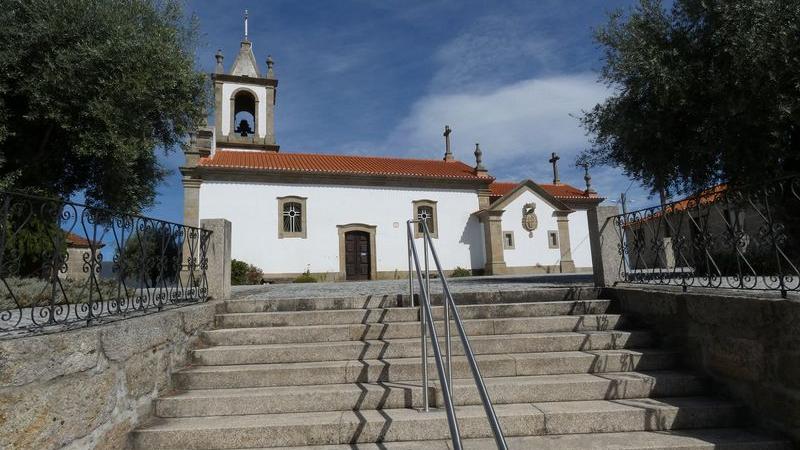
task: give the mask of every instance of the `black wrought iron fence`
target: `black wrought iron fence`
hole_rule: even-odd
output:
[[[205,301],[208,293],[206,253],[211,231],[136,215],[122,214],[73,202],[0,191],[0,337],[11,337],[33,332],[43,332],[99,323],[109,320],[154,312]]]
[[[690,287],[724,288],[779,291],[785,298],[789,291],[800,291],[800,176],[791,176],[754,187],[735,189],[723,184],[707,190],[693,197],[659,206],[626,213],[614,217],[621,256],[620,279],[629,283],[672,285]]]

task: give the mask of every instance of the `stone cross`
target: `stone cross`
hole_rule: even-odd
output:
[[[445,161],[449,161],[453,159],[453,155],[451,151],[450,134],[452,130],[447,124],[444,129],[443,135],[445,138],[445,142],[446,150],[444,158]]]
[[[549,161],[553,166],[553,184],[559,184],[560,182],[558,171],[558,167],[557,165],[560,158],[555,152],[553,152]]]

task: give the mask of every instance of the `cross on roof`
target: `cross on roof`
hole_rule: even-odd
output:
[[[560,158],[555,152],[553,152],[550,160],[549,161],[553,166],[553,184],[559,184],[560,182],[558,171],[558,167],[557,165]]]

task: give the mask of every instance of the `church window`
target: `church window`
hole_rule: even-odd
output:
[[[506,231],[504,232],[503,233],[503,243],[504,249],[514,249],[515,247],[514,239],[514,235],[513,231]]]
[[[549,232],[548,230],[548,240],[549,248],[554,249],[559,248],[559,239],[558,232],[554,230],[550,230]]]
[[[278,198],[278,209],[279,221],[278,226],[279,234],[279,238],[306,238],[307,234],[306,229],[307,220],[306,199],[303,197],[290,196]]]
[[[438,225],[436,205],[436,201],[426,200],[418,200],[413,202],[413,207],[414,217],[416,220],[425,221],[429,232],[432,238],[438,238]],[[415,237],[420,238],[423,236],[423,226],[420,221],[415,228]]]

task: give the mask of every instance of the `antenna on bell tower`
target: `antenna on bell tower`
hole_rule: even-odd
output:
[[[244,40],[247,41],[248,39],[248,10],[245,10],[244,15]]]

